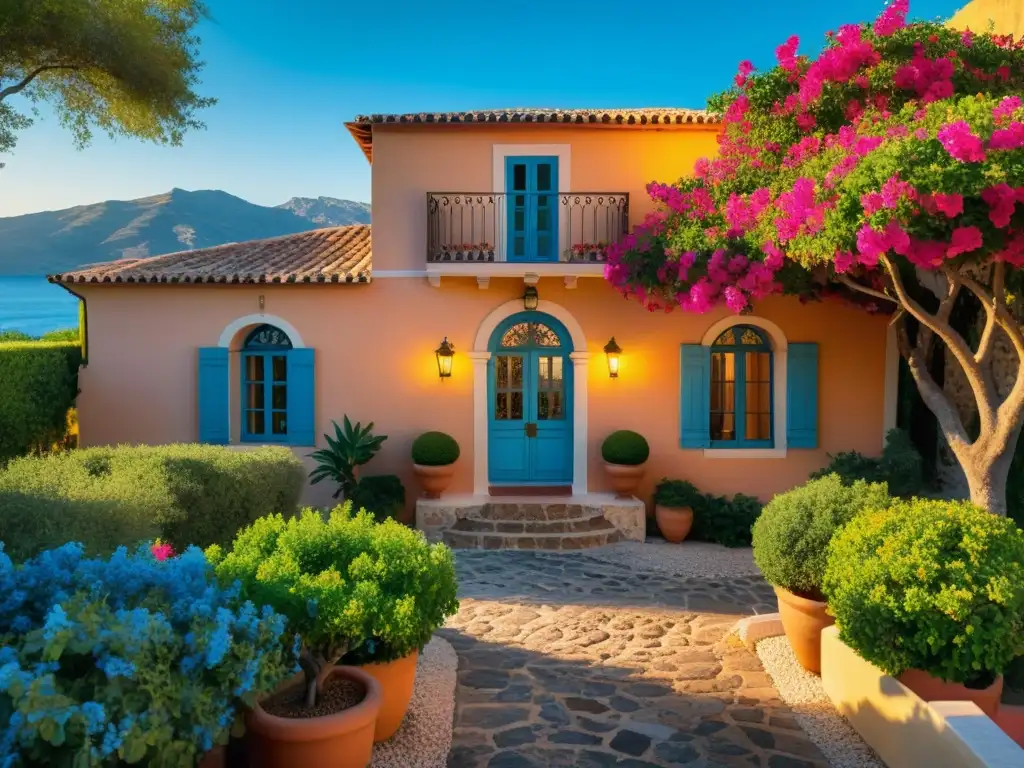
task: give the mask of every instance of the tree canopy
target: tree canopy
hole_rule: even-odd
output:
[[[48,103],[80,147],[88,143],[96,127],[112,135],[125,135],[167,144],[179,145],[186,130],[202,128],[196,112],[216,102],[195,93],[202,64],[198,57],[199,40],[193,32],[206,10],[199,0],[0,0],[0,152],[10,151],[16,145],[17,133],[31,125],[35,104]]]
[[[724,116],[718,157],[697,162],[695,176],[673,184],[651,183],[647,190],[662,208],[608,252],[607,279],[652,310],[704,312],[721,304],[742,313],[755,301],[779,292],[857,302],[870,311],[894,312],[900,346],[926,404],[933,411],[968,476],[973,499],[996,512],[1006,508],[1001,486],[1024,416],[1024,375],[1004,398],[997,394],[992,372],[992,346],[997,335],[1005,333],[1020,359],[1024,359],[1024,336],[1010,306],[1024,282],[1024,140],[1024,45],[1009,36],[953,30],[934,23],[907,23],[908,0],[895,0],[873,24],[848,25],[828,34],[826,46],[816,58],[799,55],[799,39],[793,36],[777,49],[778,66],[762,74],[743,61],[732,88],[712,98],[709,106]],[[944,345],[963,369],[977,402],[981,433],[974,439],[927,368],[935,343]],[[975,296],[988,319],[976,349],[950,324],[950,313],[963,292]]]

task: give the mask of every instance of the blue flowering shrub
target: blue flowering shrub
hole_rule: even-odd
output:
[[[121,547],[108,559],[89,559],[80,544],[68,544],[15,566],[0,548],[0,767],[44,764],[78,766],[133,764],[157,766],[190,766],[216,744],[225,744],[241,709],[272,689],[295,668],[295,636],[286,633],[286,617],[241,598],[239,585],[220,587],[201,550],[195,548],[159,563],[144,546],[133,554]]]
[[[451,551],[442,544],[429,545],[422,534],[392,520],[376,523],[371,512],[352,513],[350,502],[333,510],[327,518],[312,509],[289,521],[277,515],[261,519],[239,534],[231,551],[225,554],[215,547],[206,552],[224,583],[241,582],[243,596],[257,603],[266,604],[288,617],[290,628],[302,636],[305,645],[299,660],[306,677],[307,705],[314,705],[318,693],[317,680],[346,654],[364,649],[374,655],[374,660],[391,660],[422,648],[441,624],[458,609],[454,563]]]

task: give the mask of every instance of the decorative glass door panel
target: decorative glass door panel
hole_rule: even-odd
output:
[[[506,246],[506,258],[510,261],[557,261],[559,245],[558,228],[558,157],[507,157],[506,162],[506,194],[508,239]]]

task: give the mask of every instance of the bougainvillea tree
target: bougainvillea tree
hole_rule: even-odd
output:
[[[856,301],[868,311],[892,312],[900,348],[926,405],[932,410],[968,479],[972,500],[996,513],[1005,513],[1005,479],[1024,417],[1024,374],[1019,373],[1009,393],[999,396],[992,374],[994,339],[1004,334],[1020,359],[1024,359],[1024,334],[1015,316],[1024,280],[1024,47],[1009,37],[953,30],[934,23],[907,23],[908,0],[896,0],[871,24],[847,25],[831,33],[817,58],[799,55],[799,40],[793,36],[777,49],[778,66],[759,74],[750,62],[741,63],[733,88],[712,98],[709,106],[724,117],[718,157],[697,162],[694,176],[674,184],[652,183],[647,189],[661,209],[607,253],[606,279],[651,310],[704,312],[721,304],[739,313],[773,292]],[[929,359],[940,344],[963,370],[977,405],[977,427],[966,424],[929,370]],[[975,300],[983,306],[984,328],[975,344],[949,322],[955,304]]]

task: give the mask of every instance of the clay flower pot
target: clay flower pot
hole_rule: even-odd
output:
[[[774,586],[778,601],[780,617],[788,640],[799,663],[806,669],[816,674],[821,673],[821,633],[824,628],[833,624],[835,619],[826,613],[826,603],[797,595],[781,587]]]
[[[439,499],[441,495],[451,484],[454,474],[454,464],[438,466],[433,466],[413,464],[414,471],[423,486],[426,498],[431,499]]]
[[[402,724],[412,697],[419,651],[415,651],[405,657],[391,662],[366,664],[358,667],[374,678],[380,685],[382,693],[382,704],[377,718],[374,739],[375,743],[383,742],[391,738]]]
[[[612,488],[618,498],[622,499],[631,498],[639,485],[645,471],[644,465],[630,465],[612,464],[606,462],[604,466]]]
[[[226,762],[226,751],[224,746],[217,745],[211,750],[205,753],[200,759],[198,763],[198,768],[225,768]]]
[[[693,510],[689,507],[672,507],[655,505],[655,515],[658,527],[665,539],[672,543],[680,543],[687,537],[692,527],[694,516]]]
[[[248,762],[255,768],[293,768],[297,766],[330,766],[334,768],[365,768],[371,761],[376,721],[382,702],[381,687],[373,677],[360,669],[352,667],[335,667],[325,680],[341,677],[358,682],[364,687],[365,696],[359,704],[336,713],[320,717],[302,718],[280,717],[268,714],[257,703],[247,717]]]
[[[973,689],[959,683],[946,682],[922,670],[912,669],[904,672],[898,677],[899,681],[925,701],[972,701],[989,717],[995,719],[999,708],[1003,687],[1003,677],[999,676],[986,689]]]

